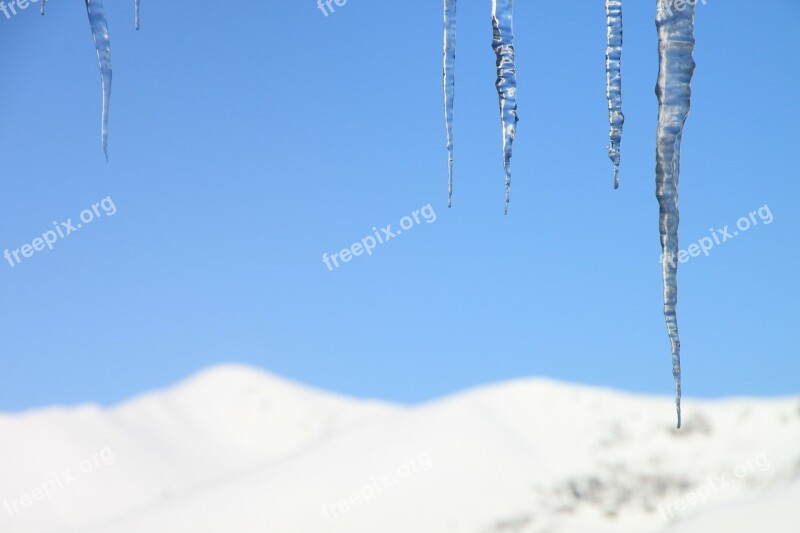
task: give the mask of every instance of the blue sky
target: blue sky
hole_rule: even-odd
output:
[[[325,18],[313,0],[183,4],[143,0],[141,32],[133,31],[133,1],[108,2],[114,72],[108,164],[100,146],[100,83],[87,19],[80,3],[52,0],[43,19],[36,4],[8,20],[0,14],[0,176],[0,250],[16,249],[110,196],[117,212],[100,217],[14,267],[1,261],[0,410],[15,411],[48,404],[109,403],[170,383],[211,364],[230,361],[251,364],[306,383],[356,396],[415,403],[478,384],[526,376],[539,376],[665,395],[673,394],[669,345],[663,320],[654,175],[657,57],[653,2],[627,2],[623,60],[625,129],[622,144],[621,188],[613,191],[604,82],[605,19],[602,3],[517,2],[515,23],[520,113],[510,212],[503,217],[504,180],[488,0],[460,5],[456,82],[454,207],[446,208],[446,165],[441,86],[441,2],[386,3],[351,0]],[[785,0],[754,9],[752,2],[710,0],[697,8],[697,39],[693,108],[685,133],[681,182],[681,244],[683,248],[767,204],[773,217],[680,266],[679,319],[683,344],[685,393],[693,397],[800,393],[798,345],[798,186],[796,160],[800,111],[800,4]],[[437,216],[330,272],[321,255],[332,254],[429,204]]]

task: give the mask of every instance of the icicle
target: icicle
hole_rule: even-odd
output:
[[[41,15],[45,15],[45,10],[46,0],[41,0]]]
[[[444,48],[443,53],[444,57],[443,76],[446,130],[448,157],[448,207],[452,206],[453,172],[453,111],[455,88],[454,74],[455,66],[457,0],[444,0]]]
[[[138,32],[140,26],[139,22],[140,18],[139,19],[140,7],[140,0],[135,0],[135,28]]]
[[[622,16],[622,0],[606,0],[607,32],[606,67],[607,95],[609,114],[610,134],[609,156],[614,166],[614,188],[618,189],[619,183],[620,148],[624,117],[622,110],[622,103],[621,84],[622,80],[620,67],[622,50],[623,33]]]
[[[498,76],[496,85],[500,101],[500,109],[503,134],[503,162],[506,179],[505,213],[507,214],[509,205],[511,172],[510,163],[518,118],[517,114],[515,61],[513,38],[513,0],[493,0],[492,11],[493,37],[493,45],[497,58],[497,68]]]
[[[694,4],[687,2],[682,10],[674,8],[673,0],[658,0],[656,22],[659,41],[659,72],[656,90],[659,103],[659,120],[657,134],[656,169],[656,194],[659,204],[660,216],[659,223],[662,252],[662,266],[664,290],[664,312],[671,345],[676,394],[676,406],[679,429],[681,425],[680,401],[681,397],[680,344],[677,322],[677,268],[679,215],[678,206],[678,191],[680,167],[680,149],[684,125],[690,109],[691,82],[695,67],[693,57],[694,39]]]
[[[102,124],[101,135],[103,147],[106,156],[108,160],[107,140],[108,134],[108,115],[112,76],[109,33],[107,22],[104,11],[103,0],[85,0],[88,15],[101,73],[101,84],[103,96],[102,109]]]

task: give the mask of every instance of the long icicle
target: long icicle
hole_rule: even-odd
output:
[[[45,11],[46,1],[48,0],[41,0],[41,12],[40,10],[41,15],[45,15]]]
[[[606,0],[607,34],[606,65],[606,76],[607,86],[606,91],[608,103],[610,131],[609,157],[614,164],[614,188],[618,189],[619,184],[620,149],[624,117],[622,110],[622,100],[621,87],[622,83],[621,68],[621,59],[623,39],[622,0]]]
[[[493,40],[492,45],[497,58],[497,76],[496,87],[499,95],[501,120],[503,136],[503,162],[505,174],[505,211],[507,215],[510,198],[512,144],[515,138],[518,119],[517,113],[515,57],[513,39],[513,0],[493,0],[492,9]]]
[[[140,10],[140,0],[135,0],[135,30],[139,31],[140,23],[140,16],[139,18]]]
[[[111,53],[108,26],[104,11],[103,0],[85,0],[90,25],[97,54],[101,76],[102,100],[102,117],[101,138],[105,156],[108,161],[107,139],[108,135],[108,117],[112,76]]]
[[[677,269],[679,216],[678,197],[680,166],[680,151],[684,125],[689,113],[691,96],[691,82],[695,67],[693,52],[695,42],[694,31],[694,4],[688,3],[680,10],[674,8],[672,0],[657,0],[657,10],[656,23],[659,41],[659,71],[656,89],[659,105],[656,156],[656,194],[659,204],[659,224],[662,253],[662,268],[664,292],[664,312],[672,353],[673,372],[676,390],[676,406],[679,429],[681,425],[681,389],[680,344],[677,321]]]
[[[455,81],[454,77],[455,69],[456,31],[457,0],[444,0],[444,13],[443,78],[446,130],[448,157],[448,207],[452,206],[453,176],[453,166],[454,162],[453,149],[453,111],[455,91]]]

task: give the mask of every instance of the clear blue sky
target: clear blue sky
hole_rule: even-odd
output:
[[[460,5],[457,65],[455,207],[446,209],[446,166],[441,85],[441,2],[383,2],[351,0],[326,18],[312,0],[185,3],[143,0],[141,32],[133,31],[133,0],[108,3],[114,71],[108,164],[100,146],[100,83],[83,3],[52,0],[43,19],[32,6],[8,21],[0,14],[0,218],[0,251],[19,247],[110,195],[117,209],[15,266],[0,261],[0,411],[90,401],[109,403],[170,383],[211,364],[230,361],[251,364],[306,383],[356,396],[415,403],[478,384],[525,376],[539,376],[665,395],[673,394],[669,345],[663,320],[654,175],[657,57],[653,2],[626,2],[623,64],[625,125],[620,190],[612,190],[604,75],[605,19],[602,2],[517,2],[515,24],[520,107],[510,214],[503,217],[503,177],[489,0]],[[775,1],[755,9],[753,2],[710,0],[697,8],[697,67],[692,113],[685,133],[681,182],[682,248],[766,204],[774,217],[680,267],[679,317],[683,344],[685,393],[693,397],[800,393],[798,244],[800,183],[796,162],[800,137],[800,5],[794,0]],[[438,216],[332,272],[322,263],[322,253],[331,254],[430,203]]]

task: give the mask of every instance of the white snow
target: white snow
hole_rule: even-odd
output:
[[[537,379],[520,380],[472,390],[413,408],[350,399],[304,387],[248,367],[224,366],[208,370],[169,390],[140,397],[108,410],[92,406],[47,409],[0,417],[0,532],[19,533],[218,533],[374,533],[469,533],[696,533],[709,531],[795,533],[800,522],[800,398],[685,402],[685,428],[675,431],[671,399],[628,394]]]

